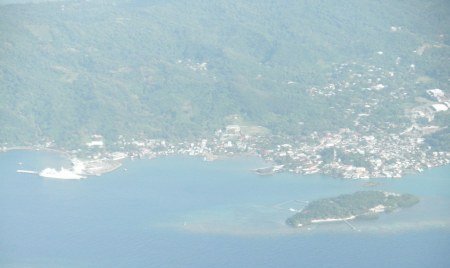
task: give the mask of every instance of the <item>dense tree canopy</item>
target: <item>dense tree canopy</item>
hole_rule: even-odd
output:
[[[364,99],[364,93],[334,99],[316,98],[306,91],[310,87],[326,85],[336,63],[370,60],[376,51],[384,51],[384,57],[380,63],[387,69],[394,66],[397,58],[407,63],[416,62],[418,71],[431,78],[434,84],[448,83],[449,71],[448,50],[433,51],[420,57],[411,52],[425,42],[440,42],[449,35],[449,5],[444,1],[305,1],[111,1],[68,1],[0,6],[0,142],[15,144],[32,143],[43,138],[54,139],[60,146],[74,146],[93,133],[98,133],[113,141],[119,135],[137,138],[145,137],[186,138],[210,134],[227,123],[230,115],[239,114],[247,124],[262,125],[274,132],[292,135],[314,130],[328,130],[349,125],[348,119],[328,108]],[[394,102],[378,110],[379,117],[394,117],[402,115],[402,105]]]

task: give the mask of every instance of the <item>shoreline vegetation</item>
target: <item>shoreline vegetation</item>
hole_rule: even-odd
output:
[[[412,207],[420,201],[418,197],[410,194],[402,194],[378,191],[359,191],[352,194],[346,194],[331,198],[327,198],[316,200],[311,202],[299,212],[286,220],[286,224],[293,227],[300,228],[314,224],[340,222],[345,222],[353,228],[347,221],[360,220],[374,220],[378,218],[381,213],[390,213],[405,208]]]

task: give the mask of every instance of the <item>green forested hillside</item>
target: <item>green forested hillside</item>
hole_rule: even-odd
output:
[[[425,76],[430,86],[448,86],[449,71],[450,19],[450,6],[446,0],[420,1],[365,0],[335,1],[330,0],[204,1],[161,1],[70,1],[0,6],[0,143],[17,144],[33,144],[44,139],[55,140],[58,145],[74,147],[92,134],[98,133],[113,141],[120,135],[132,138],[153,137],[174,139],[206,136],[230,122],[231,115],[238,115],[248,124],[265,126],[273,132],[294,135],[315,130],[321,131],[349,125],[349,120],[339,111],[328,109],[331,105],[344,109],[357,95],[321,99],[308,93],[310,87],[322,87],[330,82],[336,65],[347,62],[374,62],[388,70],[396,68],[400,73],[413,63],[416,67],[416,77]],[[384,121],[385,114],[403,114],[401,103],[396,103],[389,107],[382,107],[376,120]],[[444,48],[427,51],[420,56],[412,52],[425,43],[441,44]],[[381,59],[375,57],[378,50],[384,52]],[[402,60],[403,67],[396,65],[398,57]]]

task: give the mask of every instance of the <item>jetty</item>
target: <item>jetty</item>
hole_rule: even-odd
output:
[[[22,170],[20,169],[16,171],[17,173],[32,174],[38,174],[38,172],[29,170]]]
[[[352,230],[360,232],[360,229],[357,228],[347,220],[345,219],[343,220]]]

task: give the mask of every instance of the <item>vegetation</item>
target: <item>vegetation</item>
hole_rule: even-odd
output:
[[[337,63],[377,61],[387,69],[394,68],[397,56],[406,64],[416,62],[418,75],[429,77],[430,83],[437,86],[447,83],[449,67],[448,50],[433,51],[420,57],[411,52],[425,42],[449,42],[438,38],[442,33],[448,40],[449,6],[444,0],[422,1],[370,1],[366,0],[336,1],[201,1],[139,1],[104,1],[66,1],[0,6],[0,144],[22,145],[51,140],[59,146],[76,148],[93,134],[102,134],[110,143],[122,135],[128,138],[153,138],[186,139],[210,134],[227,123],[230,115],[238,114],[248,125],[264,126],[274,134],[297,135],[313,131],[325,131],[348,126],[352,122],[342,113],[352,103],[363,103],[365,96],[361,91],[330,99],[316,97],[308,93],[309,88],[322,86],[339,77],[329,77]],[[375,123],[391,120],[401,121],[405,103],[393,100],[376,110]],[[383,59],[373,59],[374,52],[384,51]],[[403,30],[393,35],[391,26],[401,26]]]
[[[450,151],[450,128],[449,130],[450,122],[450,111],[446,111],[445,113],[441,113],[436,116],[435,121],[442,129],[428,136],[425,141],[427,145],[429,145],[435,151],[443,152],[446,151]]]
[[[429,146],[431,146],[434,151],[444,152],[446,151],[450,151],[450,130],[447,126],[446,128],[434,133],[427,137],[426,142]]]
[[[355,193],[342,195],[334,198],[327,198],[314,201],[310,203],[300,212],[291,217],[286,220],[286,224],[296,227],[311,224],[313,220],[338,219],[343,219],[352,217],[369,218],[377,218],[375,216],[377,212],[372,209],[378,206],[383,206],[383,211],[390,212],[396,209],[408,207],[412,206],[419,202],[418,198],[412,195],[408,194],[399,195],[386,193],[378,191],[360,191]]]
[[[346,153],[341,150],[333,148],[327,148],[323,150],[322,150],[320,154],[322,159],[326,165],[327,164],[328,164],[338,160],[342,163],[348,165],[352,165],[358,167],[369,167],[369,165],[365,159],[363,155],[359,154],[351,153]]]

